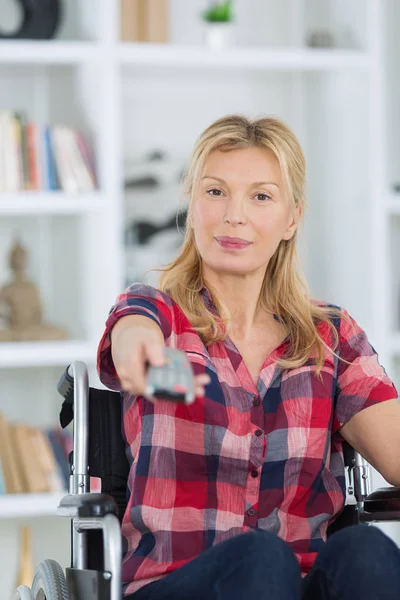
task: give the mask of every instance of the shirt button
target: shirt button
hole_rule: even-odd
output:
[[[251,510],[250,508],[247,512],[247,513],[249,516],[253,516],[257,513],[256,512],[255,510],[251,508]]]
[[[251,476],[254,478],[258,477],[258,471],[256,470],[252,470],[251,472]]]
[[[253,399],[253,406],[258,406],[260,404],[261,400],[261,399],[257,397]]]
[[[260,429],[259,429],[255,431],[255,435],[257,436],[261,436],[263,433],[264,432]]]

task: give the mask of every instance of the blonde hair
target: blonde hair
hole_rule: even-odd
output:
[[[242,115],[229,115],[215,121],[200,135],[185,173],[183,190],[189,201],[183,244],[177,258],[162,268],[159,285],[160,290],[169,294],[183,311],[206,346],[214,342],[225,339],[229,335],[232,319],[230,312],[223,300],[217,296],[210,285],[203,280],[201,257],[197,248],[191,223],[193,202],[207,157],[214,150],[228,151],[236,149],[255,147],[267,149],[278,159],[287,195],[292,209],[299,207],[304,216],[305,202],[305,158],[297,138],[284,122],[277,118],[266,117],[251,121]],[[339,342],[337,330],[331,318],[343,316],[339,307],[318,305],[311,300],[308,286],[297,255],[297,229],[291,239],[281,241],[275,253],[271,258],[267,267],[259,298],[259,307],[275,314],[281,323],[285,324],[290,339],[289,350],[278,363],[284,368],[294,368],[304,365],[315,351],[317,359],[317,375],[320,376],[326,353],[323,348],[333,353]],[[317,322],[324,322],[330,328],[332,347],[327,345],[317,330]],[[217,310],[217,316],[207,308],[200,293],[203,287],[207,287]]]

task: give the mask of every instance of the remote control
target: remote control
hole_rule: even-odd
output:
[[[157,367],[149,365],[147,370],[146,385],[146,394],[158,398],[189,404],[193,403],[195,398],[195,387],[193,371],[189,360],[185,352],[177,349],[165,347],[164,349],[166,362],[163,366]]]

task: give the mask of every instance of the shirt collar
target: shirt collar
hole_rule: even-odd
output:
[[[205,286],[204,285],[200,291],[200,295],[202,296],[205,306],[212,312],[218,313],[215,304],[207,287]]]

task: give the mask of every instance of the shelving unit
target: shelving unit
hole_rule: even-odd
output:
[[[18,194],[8,193],[2,193],[0,196],[0,217],[28,215],[82,215],[89,213],[101,211],[105,209],[107,200],[102,193],[78,194],[73,195],[59,191],[55,192],[19,192]]]
[[[81,360],[91,365],[96,361],[96,345],[83,341],[69,340],[67,341],[33,342],[5,343],[0,344],[0,369],[15,369],[22,368],[62,366],[66,367],[75,360]]]
[[[119,62],[124,65],[154,67],[167,67],[178,69],[187,67],[193,68],[222,69],[246,69],[304,71],[367,70],[369,66],[369,56],[367,52],[359,50],[301,49],[296,48],[284,49],[275,49],[243,47],[226,50],[221,50],[217,52],[197,46],[168,45],[124,42],[118,44],[117,55]]]
[[[396,333],[393,337],[392,347],[391,351],[394,357],[399,358],[400,358],[400,333]]]
[[[56,515],[56,510],[60,500],[66,494],[60,493],[54,494],[22,494],[20,495],[12,494],[0,496],[0,520],[5,519],[21,519],[43,517],[47,517]]]
[[[400,216],[400,195],[392,195],[389,200],[389,211],[392,216]]]
[[[358,10],[363,18],[352,20],[358,30],[358,48],[319,50],[304,47],[304,40],[321,0],[259,0],[259,13],[266,17],[265,47],[259,45],[260,24],[239,47],[214,53],[199,44],[198,12],[203,0],[194,0],[192,21],[187,20],[188,0],[170,0],[173,17],[185,19],[185,29],[172,25],[170,45],[119,43],[118,1],[99,0],[91,17],[88,41],[0,42],[0,108],[13,109],[31,109],[31,117],[44,122],[65,119],[68,124],[84,126],[93,135],[100,190],[94,193],[72,196],[59,193],[0,194],[0,257],[7,254],[13,232],[20,227],[31,256],[30,275],[40,285],[49,320],[71,326],[72,340],[48,343],[0,344],[0,376],[5,376],[8,390],[20,371],[32,369],[49,378],[48,372],[78,359],[94,365],[98,343],[110,307],[124,286],[125,261],[123,243],[125,220],[123,163],[126,158],[140,158],[148,151],[167,146],[173,155],[189,153],[199,132],[215,118],[230,112],[279,115],[293,127],[303,146],[309,166],[309,214],[305,231],[310,248],[304,250],[305,271],[314,295],[345,306],[368,332],[383,364],[389,366],[400,353],[400,334],[393,332],[390,313],[391,283],[389,239],[391,219],[400,217],[400,201],[391,194],[389,176],[385,169],[389,126],[385,119],[386,31],[383,3],[379,0],[354,0],[351,5],[341,0],[324,0],[337,29],[341,30],[341,12]],[[47,517],[41,535],[51,537],[57,520],[52,518],[59,495],[0,497],[0,561],[11,591],[17,558],[6,551],[16,534],[4,525],[9,519]],[[279,37],[271,25],[276,15],[285,45],[268,47],[269,40]],[[21,419],[29,399],[29,389],[9,400],[21,405]],[[54,545],[65,545],[65,562],[68,563],[69,538],[54,538]],[[52,388],[37,409],[46,415]],[[0,285],[9,277],[5,264],[0,267]],[[396,13],[397,6],[390,0],[384,7]],[[88,10],[75,3],[76,11]]]
[[[95,42],[57,41],[26,41],[2,40],[0,47],[0,64],[25,64],[46,65],[55,64],[59,65],[72,64],[78,65],[88,61],[92,61],[96,59],[101,46]]]

